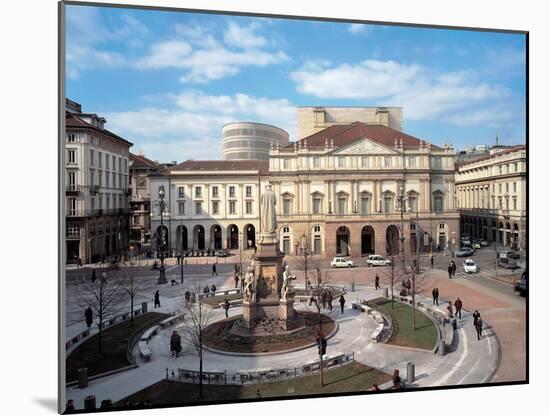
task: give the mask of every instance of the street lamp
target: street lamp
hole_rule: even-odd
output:
[[[183,249],[184,243],[183,239],[184,235],[183,228],[183,219],[184,218],[180,217],[180,222],[181,242],[181,251],[180,266],[181,282],[182,286],[184,282],[184,263],[185,257]]]
[[[307,286],[308,278],[308,260],[307,241],[307,237],[304,232],[301,237],[301,241],[300,248],[301,254],[304,258],[304,279],[305,289],[307,292],[308,284]]]
[[[159,251],[161,263],[160,268],[159,274],[159,278],[157,284],[166,284],[167,282],[165,274],[164,259],[165,251],[164,253],[165,247],[165,235],[163,223],[163,218],[165,206],[164,202],[165,192],[164,187],[165,186],[161,185],[158,192],[159,202],[158,201],[159,206],[161,223],[160,232],[160,242]]]
[[[401,230],[401,234],[400,238],[401,244],[402,259],[403,273],[405,270],[405,252],[404,243],[405,239],[404,234],[404,219],[405,205],[405,201],[409,198],[405,197],[405,192],[404,181],[402,181],[400,185],[399,194],[398,199],[400,203],[400,212]]]

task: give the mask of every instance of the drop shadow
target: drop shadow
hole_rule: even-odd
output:
[[[57,399],[51,398],[36,398],[35,397],[34,402],[46,409],[49,410],[54,413],[57,413],[58,407],[57,408],[58,403]]]

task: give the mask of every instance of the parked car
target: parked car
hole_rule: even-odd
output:
[[[455,252],[455,256],[458,257],[464,257],[473,256],[475,251],[472,248],[464,247],[457,251]]]
[[[498,266],[508,269],[516,269],[521,268],[514,259],[500,257],[498,261]]]
[[[386,266],[391,265],[391,260],[383,257],[379,255],[370,255],[367,260],[367,264],[370,266]]]
[[[520,258],[520,254],[516,251],[509,250],[511,251],[505,251],[506,258],[514,259],[518,259]]]
[[[515,292],[522,296],[526,296],[527,294],[527,271],[524,271],[520,280],[516,282],[516,283],[514,287],[514,292]]]
[[[485,247],[489,246],[489,242],[483,239],[480,239],[479,241],[481,246],[484,247]]]
[[[342,257],[335,257],[331,262],[331,264],[330,264],[332,268],[350,268],[354,266],[353,261],[347,259]]]
[[[461,235],[461,240],[464,239],[470,240],[471,236],[467,233],[465,233]]]
[[[218,257],[228,257],[229,255],[229,251],[226,249],[222,249],[218,251],[217,254]]]
[[[472,273],[476,273],[478,272],[478,268],[475,262],[471,259],[466,259],[463,264],[464,273],[465,272],[469,274]]]
[[[461,249],[462,247],[466,247],[471,248],[472,247],[472,243],[468,240],[461,240],[460,243]]]

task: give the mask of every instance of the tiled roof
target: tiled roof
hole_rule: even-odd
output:
[[[152,174],[154,176],[159,176],[168,175],[173,171],[181,171],[214,172],[218,171],[222,172],[239,171],[246,171],[257,172],[261,174],[267,173],[269,165],[269,161],[265,160],[188,160],[166,169],[164,169]]]
[[[93,130],[99,133],[102,133],[116,139],[121,141],[130,146],[134,145],[127,140],[117,135],[106,129],[102,129],[95,127],[79,118],[76,115],[66,111],[66,128],[73,128],[88,129]]]
[[[370,125],[360,122],[356,122],[346,125],[338,125],[332,126],[302,139],[297,142],[300,143],[305,141],[308,147],[321,147],[325,145],[325,140],[328,140],[328,144],[331,145],[331,139],[335,147],[339,147],[346,146],[356,141],[365,137],[373,141],[388,147],[393,147],[397,138],[398,144],[403,140],[403,147],[420,147],[422,140],[394,129],[381,125]],[[441,149],[441,148],[431,143],[432,149]],[[286,148],[290,148],[295,144],[289,144]]]
[[[129,157],[129,158],[132,163],[132,167],[156,169],[159,169],[163,167],[158,163],[149,159],[144,156],[131,153],[130,152]]]
[[[476,159],[460,161],[455,164],[456,168],[466,165],[475,163],[493,158],[505,154],[526,149],[526,145],[517,145],[501,151],[491,154],[475,158]]]

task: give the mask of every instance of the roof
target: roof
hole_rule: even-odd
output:
[[[95,131],[99,133],[102,133],[113,138],[121,141],[130,146],[134,144],[106,129],[102,129],[95,127],[79,118],[77,115],[66,111],[66,128],[75,128],[91,130]]]
[[[129,158],[132,163],[132,168],[142,168],[159,169],[163,167],[158,163],[149,159],[142,155],[138,155],[131,153],[130,152],[129,157]]]
[[[198,172],[215,172],[246,171],[257,172],[261,174],[267,173],[269,165],[269,160],[192,160],[188,160],[171,167],[163,169],[151,174],[153,176],[159,176],[170,175],[170,173],[175,171]]]
[[[334,147],[339,147],[346,146],[365,137],[373,141],[388,147],[393,147],[396,139],[400,142],[403,141],[403,147],[419,147],[425,141],[391,128],[381,125],[371,125],[360,122],[356,122],[346,125],[334,125],[302,139],[297,142],[300,143],[305,141],[308,147],[321,147],[325,145],[325,140],[332,140]],[[432,149],[442,149],[435,145],[431,144]],[[294,142],[285,147],[290,148],[294,146]]]
[[[517,145],[501,151],[495,153],[483,156],[478,157],[472,160],[468,160],[460,161],[455,164],[456,168],[461,167],[465,165],[471,164],[490,159],[505,154],[511,153],[516,151],[520,151],[526,149],[526,145]]]

